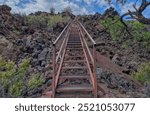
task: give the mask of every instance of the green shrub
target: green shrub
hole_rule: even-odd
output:
[[[0,79],[3,79],[1,80],[5,79],[9,79],[15,72],[14,66],[14,62],[10,61],[7,62],[5,61],[0,57],[0,70],[4,70],[5,71],[0,71]]]
[[[150,32],[147,32],[146,30],[146,26],[143,24],[136,21],[128,21],[128,25],[131,29],[133,37],[134,40],[140,43],[143,47],[148,48],[150,48]]]
[[[127,43],[123,43],[121,47],[124,49],[127,49],[129,47]]]
[[[146,81],[150,82],[150,61],[149,63],[145,63],[140,65],[137,72],[134,73],[130,76],[133,78],[141,82],[142,83],[144,83]]]
[[[143,31],[145,27],[145,25],[140,23],[136,21],[128,21],[128,23],[127,23],[130,28],[132,32],[133,38],[137,40],[137,41],[141,41],[143,38],[144,31]]]
[[[57,22],[62,22],[63,18],[60,16],[54,16],[50,17],[50,19],[48,21],[48,26],[51,27],[55,26],[55,24],[59,23]]]
[[[117,21],[116,23],[112,24],[114,21],[119,19],[119,17],[116,17],[112,18],[108,18],[104,20],[101,20],[100,22],[107,30],[107,32],[109,32],[113,40],[118,41],[118,40],[122,40],[123,38],[127,39],[132,37],[132,41],[133,40],[137,42],[139,42],[139,45],[140,43],[143,47],[148,48],[150,48],[150,32],[147,32],[146,30],[146,26],[144,24],[140,23],[137,21],[128,21],[124,22],[128,25],[128,30],[129,30],[132,36],[129,35],[126,30],[124,26],[121,22],[122,21]]]
[[[30,77],[29,82],[28,80],[28,85],[29,89],[33,89],[39,86],[43,83],[43,80],[41,79],[39,74],[37,72],[36,74],[32,74]]]
[[[16,82],[9,88],[9,92],[11,96],[12,97],[17,97],[21,95],[21,93],[23,85],[22,81],[18,81],[20,82]]]
[[[28,72],[28,70],[30,66],[30,59],[23,59],[20,64],[19,64],[17,68],[14,68],[15,64],[15,63],[11,61],[7,61],[3,59],[0,56],[0,80],[2,84],[4,92],[7,92],[7,94],[4,94],[11,97],[17,97],[21,96],[22,91],[23,89],[28,87],[29,89],[33,89],[41,85],[42,85],[43,81],[40,77],[40,75],[37,71],[35,74],[35,72],[30,75]],[[23,81],[25,79],[28,81]],[[28,73],[28,78],[27,76]]]
[[[112,24],[113,22],[114,21],[119,19],[119,17],[115,16],[117,17],[112,18],[108,18],[104,20],[101,20],[100,22],[106,29],[107,27],[107,32],[109,32],[113,40],[120,40],[122,36],[123,37],[125,36],[129,33],[126,32],[125,28],[121,22],[119,21],[114,24]]]
[[[9,95],[13,96],[11,97],[16,97],[20,95],[21,91],[22,83],[23,76],[24,78],[28,69],[30,60],[28,59],[21,60],[23,61],[20,63],[18,68],[16,69],[14,68],[15,64],[14,62],[10,61],[6,61],[0,57],[0,79],[4,88],[4,91],[8,91]]]
[[[37,27],[48,27],[52,28],[53,27],[59,22],[63,22],[68,23],[70,19],[69,17],[63,17],[60,15],[52,15],[54,16],[50,15],[51,16],[47,15],[49,16],[39,15],[37,16],[31,15],[27,16],[24,16],[25,23],[31,25],[33,25]]]
[[[54,15],[56,16],[51,16],[49,20],[48,21],[48,27],[52,28],[53,27],[58,23],[61,22],[68,23],[70,19],[69,17],[63,17],[59,15]]]
[[[47,23],[49,19],[49,17],[40,15],[38,16],[31,15],[24,17],[24,20],[25,24],[32,25],[34,25],[36,27],[46,27],[47,25]]]

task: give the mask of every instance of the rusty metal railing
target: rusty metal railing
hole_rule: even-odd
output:
[[[53,57],[52,61],[53,59],[52,64],[53,68],[52,79],[52,97],[56,96],[55,95],[55,91],[58,81],[61,69],[63,62],[63,61],[65,54],[67,43],[69,36],[70,27],[70,23],[68,23],[68,24],[61,33],[58,37],[53,43]]]
[[[55,97],[55,90],[57,86],[59,78],[63,63],[67,47],[68,40],[70,35],[71,27],[72,27],[70,22],[61,33],[58,37],[53,43],[53,65],[52,82],[52,97]],[[87,67],[89,71],[90,77],[90,83],[91,83],[93,88],[94,96],[97,97],[97,87],[96,70],[96,49],[95,47],[96,43],[89,34],[81,23],[77,21],[75,21],[79,28],[79,32],[80,38],[84,53]],[[88,38],[93,45],[92,50],[89,48],[87,40]]]
[[[97,97],[97,85],[96,70],[96,50],[95,45],[96,47],[96,42],[94,41],[90,35],[86,30],[83,25],[79,22],[77,22],[80,28],[79,29],[81,41],[83,49],[85,56],[86,62],[89,72],[91,80],[90,80],[93,87],[94,97]],[[89,39],[92,44],[92,50],[90,49],[86,40]]]

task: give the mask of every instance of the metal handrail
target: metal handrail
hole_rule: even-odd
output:
[[[96,45],[96,43],[90,35],[82,24],[78,21],[78,22],[82,28],[89,38],[94,45]]]
[[[65,55],[67,44],[69,37],[70,34],[69,33],[70,29],[69,29],[66,35],[66,39],[64,45],[64,49],[61,60],[60,65],[59,65],[57,73],[55,77],[55,88],[56,88],[58,81],[60,73],[62,66]]]
[[[82,46],[85,48],[83,48],[85,56],[87,63],[87,67],[88,67],[91,79],[91,80],[93,87],[95,97],[97,97],[97,86],[96,71],[96,48],[95,47],[96,43],[85,29],[81,24],[80,22],[77,23],[80,23],[79,28],[80,26],[79,30],[82,43]],[[87,43],[85,39],[85,36],[83,34],[84,31],[88,36],[92,42],[93,44],[93,55],[92,55]],[[90,63],[89,63],[91,59],[92,64],[93,68],[93,70],[90,66]],[[89,60],[87,56],[88,54],[90,58],[90,60]]]
[[[56,44],[60,39],[63,34],[66,30],[70,24],[72,22],[69,22],[66,27],[65,27],[61,33],[53,43],[54,44]]]
[[[55,91],[58,81],[61,70],[63,63],[64,58],[66,50],[67,44],[69,37],[71,29],[71,26],[68,26],[72,23],[68,23],[67,25],[61,33],[53,43],[53,67],[52,84],[52,97],[55,97]],[[81,37],[80,38],[82,42],[82,46],[84,47],[83,51],[84,50],[85,57],[87,62],[87,66],[89,70],[91,79],[91,84],[92,84],[95,97],[97,96],[97,85],[96,72],[95,74],[96,68],[96,63],[95,65],[96,59],[96,52],[95,47],[96,43],[89,34],[80,22],[76,21],[79,26],[80,34]],[[90,50],[85,38],[85,33],[91,41],[93,45],[93,54]],[[62,54],[62,57],[60,61],[58,61],[61,54]],[[58,54],[56,57],[56,53],[58,49]],[[92,62],[92,67],[90,66],[90,62]],[[58,44],[62,43],[61,44],[61,45]],[[60,45],[59,46],[59,47],[56,46]],[[62,38],[64,39],[61,39]]]
[[[61,46],[57,56],[56,58],[56,62],[58,62],[58,60],[63,49],[63,47],[65,43],[66,40],[64,39]],[[66,39],[67,37],[67,36],[69,32],[68,30],[65,37]]]
[[[52,97],[56,96],[55,95],[55,91],[56,85],[58,81],[58,76],[60,72],[60,68],[61,68],[63,59],[62,59],[58,68],[57,67],[58,61],[58,59],[62,52],[63,48],[63,47],[67,46],[66,45],[68,34],[70,32],[67,32],[71,29],[68,28],[70,24],[69,22],[67,25],[61,33],[53,43],[53,66],[52,81]],[[58,47],[56,47],[58,44],[58,40],[59,42],[63,34],[65,34],[66,31],[66,33],[65,38],[67,38],[63,40],[63,45],[62,43],[59,49],[59,51],[57,57],[56,56],[57,49],[56,48]],[[59,70],[57,73],[56,70],[58,69]],[[64,56],[64,52],[65,52],[64,50],[63,54]],[[64,48],[65,49],[67,48]]]

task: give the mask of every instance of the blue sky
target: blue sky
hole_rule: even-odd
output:
[[[136,0],[127,0],[128,2],[124,6],[118,5],[115,3],[114,2],[109,5],[105,0],[0,0],[0,4],[6,4],[12,7],[12,12],[19,13],[24,13],[28,14],[32,12],[41,11],[45,11],[49,12],[49,9],[52,7],[54,7],[56,11],[57,12],[61,12],[65,7],[70,6],[72,9],[74,14],[94,14],[96,12],[102,13],[108,8],[111,6],[112,6],[121,14],[122,14],[128,11],[129,8],[132,12],[134,10],[132,6]],[[144,14],[145,16],[150,18],[150,6],[145,10]],[[141,0],[139,0],[137,4],[137,7],[139,7]],[[150,1],[150,0],[146,0],[149,1]]]

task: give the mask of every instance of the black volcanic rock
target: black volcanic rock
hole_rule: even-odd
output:
[[[93,20],[99,20],[103,17],[102,16],[100,13],[96,12],[93,16]]]
[[[5,5],[0,5],[0,13],[10,13],[11,9],[9,6]]]

